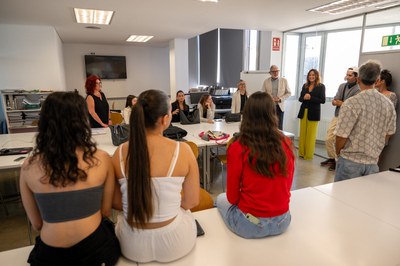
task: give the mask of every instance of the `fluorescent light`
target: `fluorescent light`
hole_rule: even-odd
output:
[[[324,5],[309,9],[306,11],[317,12],[318,12],[330,14],[339,14],[367,7],[371,7],[376,6],[374,7],[378,8],[377,4],[378,5],[385,3],[391,2],[394,0],[341,0],[333,2]]]
[[[94,24],[109,25],[113,16],[114,12],[114,11],[99,10],[91,9],[84,9],[74,8],[75,17],[77,22],[77,23]]]
[[[146,36],[136,35],[132,35],[125,41],[130,42],[146,42],[150,40],[150,39],[154,37],[155,36]]]
[[[218,3],[219,0],[199,0],[197,1],[204,2],[209,2]]]

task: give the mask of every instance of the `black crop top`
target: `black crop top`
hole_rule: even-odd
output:
[[[35,198],[43,220],[49,223],[55,223],[81,219],[92,215],[98,211],[101,207],[102,197],[104,188],[101,184],[100,186],[85,189],[61,192],[43,193],[34,193]]]

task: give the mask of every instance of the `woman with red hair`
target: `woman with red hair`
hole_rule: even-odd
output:
[[[97,75],[92,75],[87,78],[85,85],[87,95],[86,102],[88,107],[90,124],[92,128],[99,128],[106,127],[110,124],[109,105],[105,96],[103,92],[101,91],[102,85],[101,79]]]

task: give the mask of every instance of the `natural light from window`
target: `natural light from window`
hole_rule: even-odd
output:
[[[257,70],[257,55],[258,37],[258,31],[256,30],[250,30],[249,47],[249,69],[250,71],[255,70]]]
[[[302,84],[304,84],[305,83],[307,78],[307,74],[310,69],[319,69],[320,56],[321,52],[321,44],[322,36],[318,35],[316,36],[306,36],[305,45],[304,59],[303,72],[303,80]]]
[[[358,66],[359,55],[361,36],[361,30],[353,30],[351,31],[333,32],[327,34],[327,43],[324,67],[324,73],[323,82],[326,88],[326,97],[334,97],[340,84],[344,82],[345,75],[348,68],[354,66]]]
[[[286,52],[284,58],[284,68],[282,73],[284,76],[288,81],[289,87],[292,93],[293,96],[296,90],[298,68],[299,50],[299,42],[300,36],[298,35],[292,35],[288,34],[290,35],[286,35],[286,43],[285,50]]]

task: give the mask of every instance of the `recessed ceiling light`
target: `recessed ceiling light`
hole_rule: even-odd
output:
[[[74,8],[75,17],[77,22],[77,23],[94,24],[109,25],[113,16],[114,12],[114,11],[99,10],[91,9],[84,9]]]
[[[197,1],[204,2],[211,2],[218,3],[219,0],[199,0]]]
[[[146,42],[150,40],[150,39],[154,37],[155,36],[146,36],[136,35],[132,35],[125,41],[130,42]]]
[[[324,5],[309,9],[307,11],[326,13],[336,15],[334,14],[339,14],[352,11],[363,8],[368,7],[372,7],[377,5],[386,3],[391,2],[393,2],[393,0],[341,0],[333,2]]]

